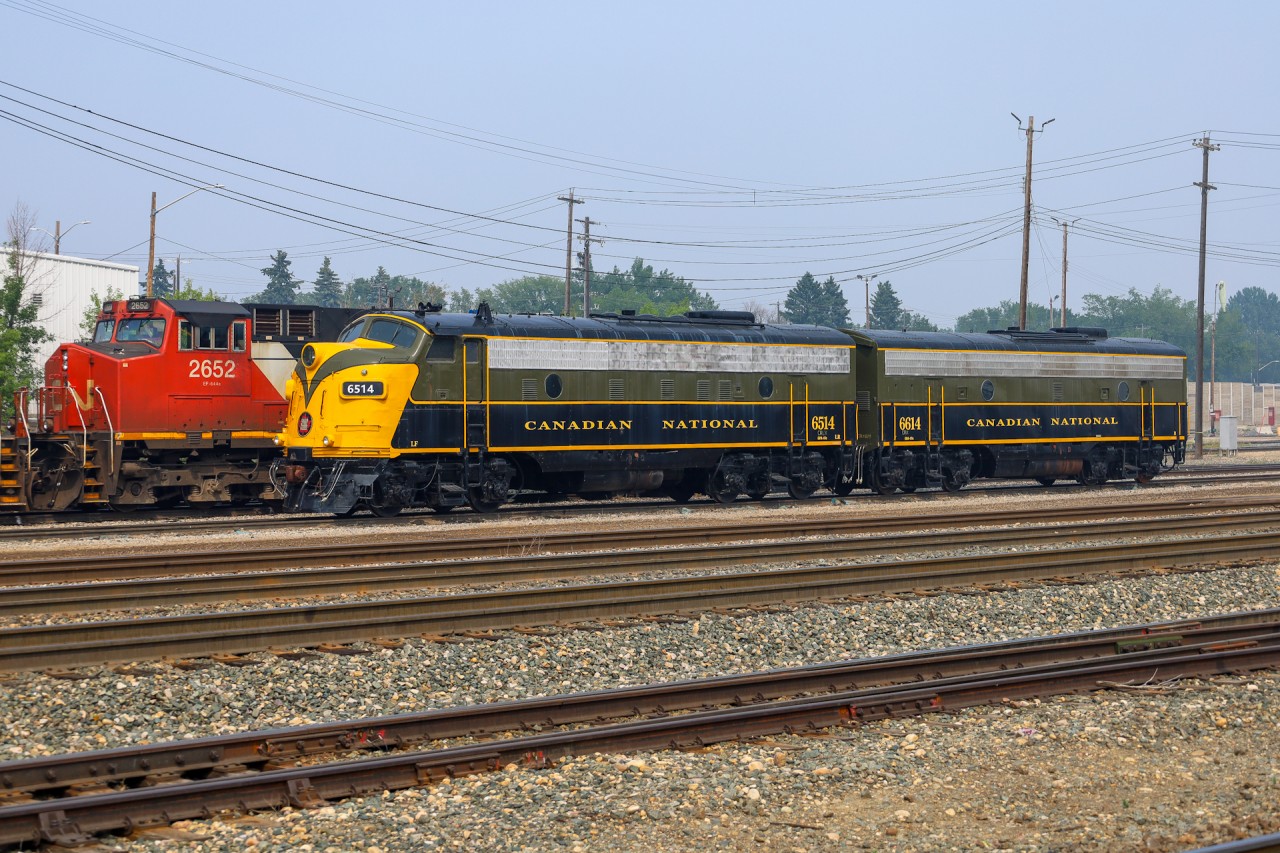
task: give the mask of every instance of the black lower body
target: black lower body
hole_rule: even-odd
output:
[[[1062,478],[1088,485],[1099,485],[1110,480],[1131,478],[1138,482],[1147,482],[1163,471],[1185,460],[1185,444],[1180,441],[1162,442],[1144,440],[1055,443],[1002,444],[953,446],[886,446],[862,448],[858,480],[864,488],[884,494],[898,490],[910,492],[923,487],[938,487],[948,491],[957,491],[973,479],[1033,479],[1047,486]]]
[[[775,491],[786,491],[794,497],[806,497],[825,485],[834,487],[843,471],[841,453],[837,448],[791,448],[741,450],[709,448],[647,450],[584,450],[416,456],[374,460],[363,459],[319,460],[295,452],[276,466],[276,483],[286,494],[286,509],[344,515],[364,508],[381,515],[391,515],[403,508],[424,507],[442,511],[466,504],[480,511],[492,511],[521,491],[558,496],[609,497],[619,494],[663,494],[683,503],[701,492],[717,502],[729,502],[744,494],[758,500]]]

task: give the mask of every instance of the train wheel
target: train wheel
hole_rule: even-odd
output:
[[[467,491],[467,499],[468,503],[474,511],[484,514],[496,512],[498,508],[502,505],[502,501],[490,500],[486,500],[480,487],[470,487]]]
[[[1041,485],[1047,487],[1052,486],[1056,481],[1056,479],[1052,477],[1036,477],[1035,481]]]
[[[771,490],[771,482],[768,474],[754,476],[748,479],[746,491],[747,496],[753,500],[759,501],[764,500]]]
[[[797,500],[806,500],[814,495],[815,489],[798,485],[795,481],[789,481],[787,490],[790,497]]]
[[[738,495],[738,489],[727,484],[722,473],[717,471],[709,479],[707,490],[707,494],[714,502],[724,504],[732,503]]]
[[[951,493],[960,491],[963,487],[964,483],[960,481],[949,471],[944,471],[941,486],[943,491]]]
[[[391,518],[397,516],[402,511],[403,507],[397,504],[375,504],[371,503],[366,505],[370,512],[374,515],[381,518]]]

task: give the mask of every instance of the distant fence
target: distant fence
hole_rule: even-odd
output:
[[[1211,383],[1206,380],[1203,387],[1204,401],[1207,415],[1212,410],[1218,410],[1225,416],[1237,416],[1239,428],[1251,428],[1269,425],[1269,408],[1273,411],[1280,409],[1280,385],[1266,384],[1256,387],[1249,383],[1233,382],[1221,382]],[[1188,409],[1190,432],[1195,431],[1195,381],[1188,381]],[[1206,416],[1204,424],[1205,431],[1209,432],[1211,418]]]

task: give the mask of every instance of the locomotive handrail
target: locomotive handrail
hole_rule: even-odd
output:
[[[25,386],[18,389],[15,398],[16,415],[21,419],[27,442],[27,462],[29,467],[32,452],[32,433],[27,411],[27,396],[28,390]],[[15,450],[19,449],[18,436],[15,435]]]
[[[78,403],[74,408],[81,423],[82,429],[82,443],[81,447],[82,453],[82,468],[87,466],[87,451],[88,447],[87,432],[87,424],[80,409]],[[66,410],[65,390],[64,393],[63,410]]]
[[[100,387],[94,386],[94,392],[101,403],[108,427],[109,442],[108,446],[109,454],[109,466],[108,470],[111,476],[115,477],[114,448],[114,429],[109,411],[103,394]]]

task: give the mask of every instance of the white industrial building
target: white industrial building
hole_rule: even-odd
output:
[[[113,291],[127,297],[137,295],[139,287],[139,267],[77,257],[34,252],[25,252],[23,260],[25,279],[24,296],[39,306],[38,321],[53,337],[39,348],[36,363],[40,369],[61,343],[83,339],[84,335],[81,325],[95,293],[101,299]]]

